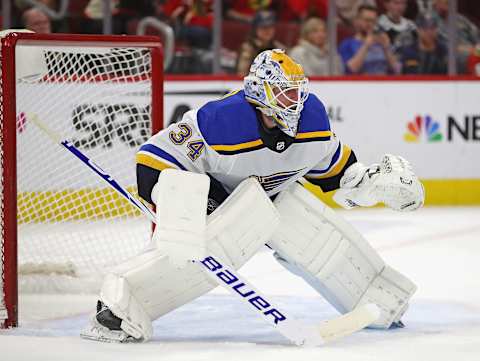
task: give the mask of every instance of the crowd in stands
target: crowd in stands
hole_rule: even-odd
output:
[[[327,32],[328,0],[223,0],[222,5],[222,48],[220,62],[224,73],[245,75],[253,58],[262,50],[274,48],[283,48],[304,67],[306,74],[310,76],[334,75],[443,74],[448,73],[448,0],[335,0],[336,8],[337,45],[329,47]],[[211,72],[213,59],[212,46],[214,15],[213,0],[111,0],[113,34],[135,34],[139,20],[146,16],[152,16],[172,27],[175,35],[175,57],[167,72],[180,73]],[[102,0],[82,0],[70,1],[67,17],[52,22],[43,8],[33,7],[30,0],[14,0],[14,25],[39,32],[102,33],[104,12]],[[456,57],[458,74],[480,74],[480,1],[457,0],[459,12],[455,24],[457,42]],[[53,11],[58,8],[60,0],[38,0]],[[329,51],[336,48],[336,53],[330,56]],[[148,29],[148,33],[155,33],[156,29]]]

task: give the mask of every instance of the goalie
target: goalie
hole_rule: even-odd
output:
[[[180,123],[173,124],[152,137],[137,153],[137,178],[139,194],[146,201],[156,206],[157,226],[148,251],[126,262],[105,278],[92,325],[82,333],[83,337],[104,341],[146,341],[152,337],[152,321],[211,290],[216,286],[191,262],[205,254],[205,250],[220,255],[237,269],[250,259],[264,243],[275,251],[274,257],[290,271],[301,277],[313,287],[341,313],[349,312],[357,306],[372,302],[379,306],[382,314],[373,326],[379,328],[402,327],[401,319],[416,288],[410,280],[386,264],[364,238],[344,220],[304,188],[298,181],[303,177],[326,192],[337,190],[333,198],[345,208],[374,205],[380,202],[395,210],[410,211],[418,209],[424,202],[423,187],[406,160],[398,156],[384,155],[379,164],[366,166],[357,161],[355,154],[347,145],[341,143],[332,131],[324,106],[316,96],[308,93],[308,81],[301,67],[280,49],[261,52],[251,66],[249,75],[244,78],[244,88],[186,113]]]

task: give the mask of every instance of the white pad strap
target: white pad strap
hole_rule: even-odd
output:
[[[389,327],[392,322],[396,321],[406,309],[408,301],[416,289],[415,285],[405,277],[388,267],[360,233],[312,194],[300,185],[294,184],[276,198],[275,203],[281,216],[281,224],[269,245],[278,252],[277,259],[291,271],[302,277],[317,290],[335,307],[343,313],[353,310],[357,306],[372,302],[376,303],[382,310],[381,318],[374,324],[378,327]]]
[[[222,205],[209,216],[207,221],[206,236],[207,252],[217,255],[230,263],[236,270],[240,267],[254,255],[270,238],[279,221],[278,212],[259,184],[253,177],[241,183]],[[168,256],[161,250],[151,250],[124,263],[116,269],[116,274],[128,282],[130,294],[130,299],[135,299],[147,315],[149,320],[153,320],[208,292],[216,286],[197,264],[188,263],[180,269],[171,263]],[[103,299],[102,293],[102,301],[119,317],[123,319],[125,315],[134,317],[125,311],[121,314],[114,311],[126,307],[117,307],[115,299],[111,297],[106,297],[107,301]],[[140,313],[140,320],[135,321],[138,330],[144,319]],[[144,333],[143,338],[151,337],[148,333]],[[178,188],[178,192],[186,191]],[[186,177],[188,172],[183,172]]]

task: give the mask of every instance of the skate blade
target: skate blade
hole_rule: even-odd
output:
[[[80,334],[80,337],[85,339],[109,343],[122,343],[137,342],[134,338],[130,336],[123,331],[118,331],[110,330],[102,326],[95,325],[82,331]]]

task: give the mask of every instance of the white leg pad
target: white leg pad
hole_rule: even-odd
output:
[[[281,225],[268,244],[278,252],[276,257],[286,268],[303,278],[328,300],[341,313],[349,312],[358,306],[371,302],[376,303],[381,309],[381,317],[373,326],[381,328],[388,328],[392,322],[398,321],[407,308],[408,301],[417,288],[410,280],[385,264],[378,254],[368,243],[359,232],[307,190],[296,183],[276,197],[275,204],[281,216]]]
[[[117,304],[112,297],[107,297],[103,290],[112,288],[106,285],[112,278],[119,278],[129,285],[125,289],[129,290],[131,299],[137,300],[147,317],[148,323],[178,307],[203,294],[216,286],[203,272],[197,265],[191,263],[182,268],[175,267],[170,261],[168,256],[155,249],[135,257],[121,265],[119,269],[120,273],[107,276],[101,294],[101,299],[112,311],[115,315],[125,320],[125,314],[133,319],[135,315],[129,315],[125,312],[121,313],[116,312],[119,307],[125,309]],[[145,340],[152,333],[144,335]]]
[[[105,293],[102,288],[101,300],[120,318],[129,317],[141,317],[134,322],[133,331],[146,330],[142,336],[146,341],[151,335],[151,328],[143,324],[146,315],[150,322],[213,289],[216,285],[202,270],[198,265],[191,263],[182,268],[175,267],[161,250],[154,249],[132,259],[117,267],[113,275],[108,276],[105,282],[119,283],[116,279],[122,279],[122,288],[129,296],[118,297],[111,296],[119,293],[115,290],[117,286],[104,285]],[[241,183],[223,204],[208,217],[206,230],[207,238],[207,251],[224,259],[237,269],[247,262],[271,237],[279,222],[279,216],[275,207],[257,181],[252,178]],[[143,313],[134,308],[134,314],[129,314],[129,305],[137,302]]]
[[[242,266],[268,241],[280,222],[280,217],[276,208],[256,179],[249,178],[238,185],[234,191],[222,205],[207,218],[207,229],[208,247],[212,254],[217,255],[227,262],[236,269]]]
[[[176,266],[181,267],[195,259],[204,258],[206,246],[206,215],[210,178],[204,174],[198,174],[170,169],[166,169],[160,173],[158,180],[152,191],[151,197],[156,205],[156,225],[153,240],[159,249],[169,256],[170,261]]]
[[[141,304],[136,299],[126,278],[113,274],[108,274],[105,279],[100,294],[100,298],[110,309],[116,316],[122,319],[120,327],[124,331],[136,339],[141,341],[145,341],[151,338],[153,331],[150,319]]]

